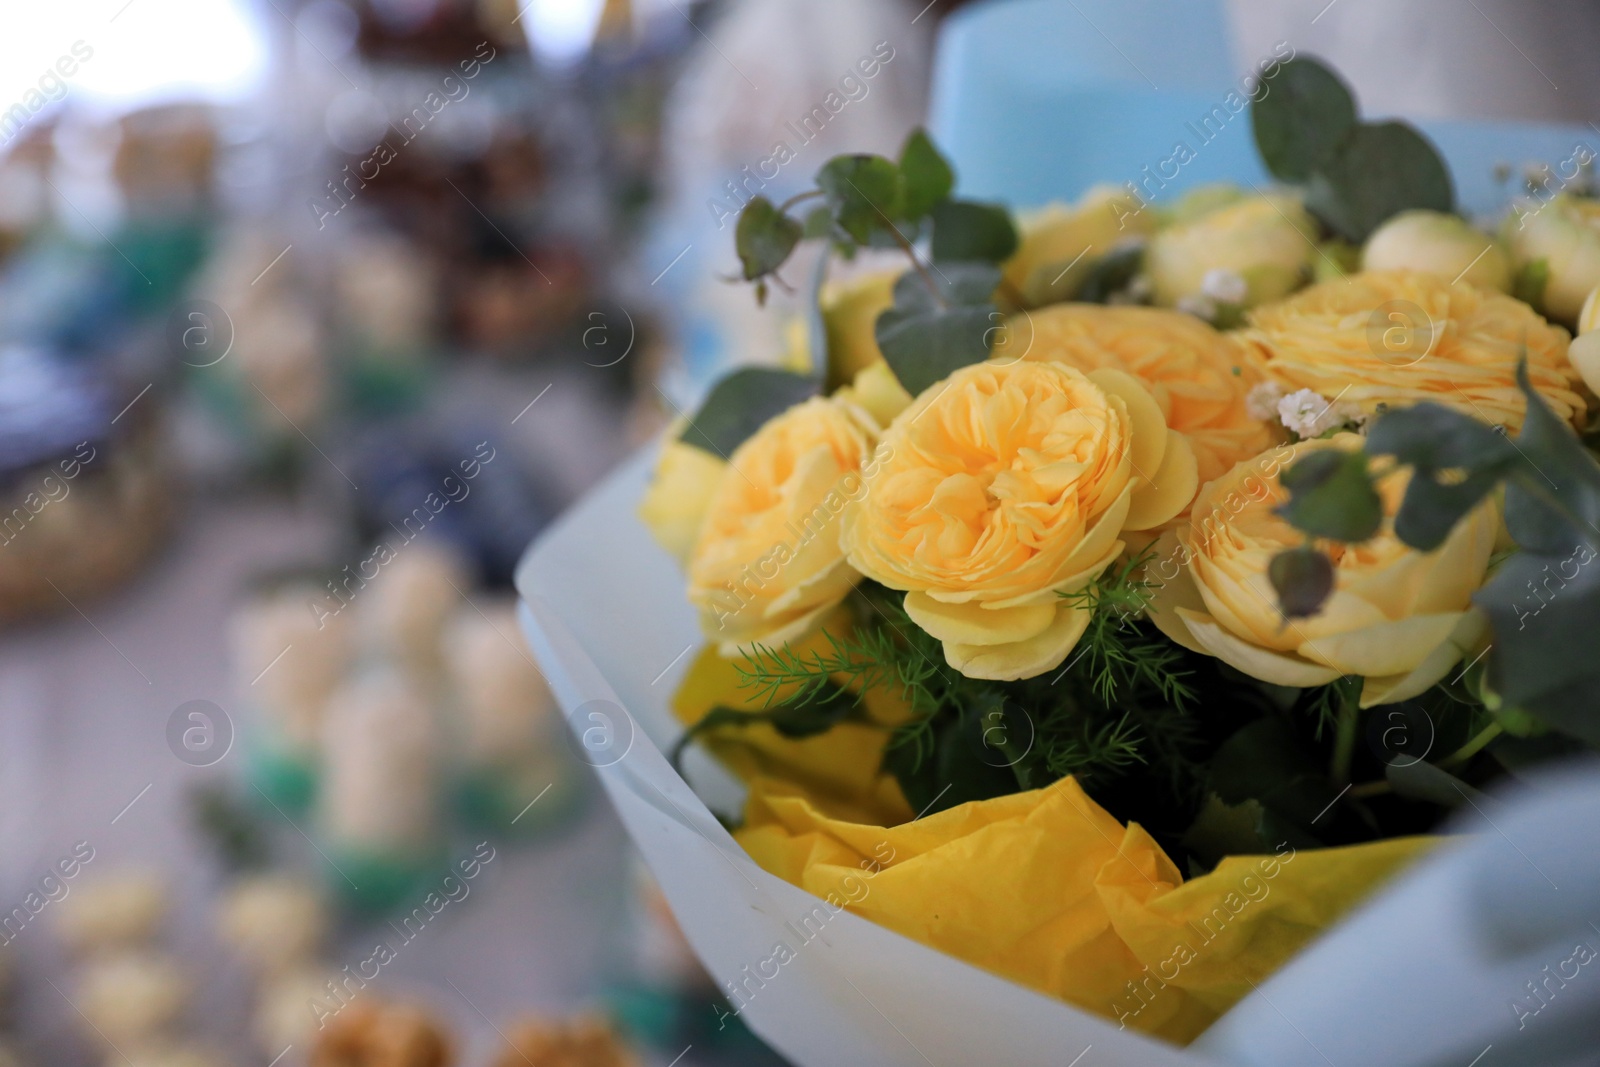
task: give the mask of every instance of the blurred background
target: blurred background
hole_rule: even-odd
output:
[[[753,1064],[781,1062],[741,1026],[689,952],[593,783],[515,628],[510,580],[521,550],[571,502],[695,403],[722,368],[783,359],[785,316],[760,313],[746,288],[733,285],[732,222],[754,190],[780,200],[841,150],[891,152],[928,114],[940,26],[986,4],[912,0],[90,0],[11,11],[0,48],[0,1064]],[[1334,61],[1373,113],[1589,123],[1600,86],[1600,17],[1588,3],[1436,0],[1113,4],[1060,0],[1132,68],[1174,49],[1172,12],[1212,27],[1206,69],[1243,72],[1281,40]]]

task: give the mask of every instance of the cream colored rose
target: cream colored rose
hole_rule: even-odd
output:
[[[841,514],[850,498],[863,492],[863,468],[870,464],[879,429],[869,414],[847,401],[814,397],[773,418],[733,453],[714,493],[688,567],[688,597],[699,612],[703,631],[729,656],[758,644],[778,645],[802,636],[848,593],[860,576],[846,564],[839,542]]]
[[[1599,285],[1587,297],[1582,307],[1577,324],[1577,334],[1570,343],[1567,354],[1570,365],[1580,376],[1591,393],[1600,395],[1600,331],[1600,294]]]
[[[638,515],[657,542],[681,563],[686,563],[700,532],[709,503],[727,467],[725,460],[703,449],[684,443],[679,436],[680,426],[673,426],[664,440],[651,481],[638,507]]]
[[[1107,367],[1127,371],[1141,382],[1156,401],[1168,426],[1186,436],[1194,451],[1201,485],[1219,476],[1243,458],[1257,454],[1273,441],[1272,428],[1249,412],[1246,399],[1251,389],[1265,379],[1259,357],[1252,349],[1190,315],[1164,309],[1083,304],[1060,304],[1012,317],[993,351],[996,359],[1016,358],[1062,363],[1084,372]]]
[[[1066,595],[1085,588],[1124,550],[1124,533],[1154,529],[1184,509],[1198,487],[1194,456],[1185,437],[1168,428],[1155,398],[1130,374],[1106,368],[1083,373],[1060,363],[994,361],[964,368],[924,392],[886,431],[864,494],[845,506],[842,543],[850,564],[869,578],[906,593],[905,608],[915,623],[942,642],[948,664],[969,677],[1005,680],[1033,677],[1060,665],[1081,637],[1091,613]]]
[[[1155,210],[1147,210],[1128,193],[1110,186],[1096,186],[1071,207],[1055,202],[1020,219],[1020,245],[1003,267],[1004,281],[1030,308],[1067,299],[1074,295],[1097,259],[1122,242],[1145,237],[1156,229]]]
[[[1145,255],[1145,270],[1152,282],[1156,304],[1171,307],[1186,299],[1208,297],[1207,278],[1235,276],[1244,282],[1243,299],[1227,301],[1247,308],[1282,297],[1300,287],[1310,275],[1317,227],[1296,196],[1272,194],[1241,200],[1176,223],[1155,234]]]
[[[1543,259],[1549,273],[1539,302],[1542,310],[1552,318],[1570,324],[1578,317],[1587,294],[1600,282],[1600,201],[1561,194],[1536,209],[1512,212],[1503,223],[1502,234],[1511,250],[1514,266],[1521,268]]]
[[[1268,374],[1290,391],[1308,389],[1332,402],[1351,404],[1367,414],[1429,400],[1514,430],[1521,426],[1525,401],[1514,379],[1517,362],[1525,353],[1532,384],[1563,420],[1581,421],[1587,403],[1573,388],[1577,376],[1566,359],[1568,336],[1517,299],[1421,271],[1366,272],[1314,286],[1288,299],[1252,311],[1247,339],[1262,346]]]
[[[1165,634],[1186,648],[1216,657],[1251,676],[1273,684],[1300,687],[1323,685],[1348,674],[1366,678],[1360,701],[1363,707],[1409,699],[1436,684],[1487,629],[1484,617],[1470,606],[1470,597],[1482,583],[1498,529],[1497,511],[1489,504],[1473,512],[1457,526],[1439,549],[1427,554],[1405,546],[1392,532],[1392,519],[1403,496],[1407,477],[1397,473],[1377,483],[1387,517],[1378,535],[1363,544],[1334,547],[1335,588],[1318,615],[1285,621],[1267,573],[1273,555],[1306,539],[1274,511],[1287,497],[1276,476],[1305,454],[1326,449],[1357,450],[1363,439],[1351,433],[1333,437],[1283,446],[1241,464],[1200,491],[1187,524],[1164,534],[1145,573],[1158,586],[1150,617]]]
[[[1462,281],[1480,288],[1506,292],[1511,290],[1512,276],[1508,256],[1497,239],[1478,230],[1458,216],[1427,210],[1412,210],[1395,215],[1370,236],[1362,252],[1362,270],[1373,271],[1402,269],[1428,272],[1453,281]]]

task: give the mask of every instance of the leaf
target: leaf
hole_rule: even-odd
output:
[[[1449,213],[1454,208],[1453,184],[1447,167],[1430,142],[1408,124],[1397,122],[1361,125],[1352,129],[1330,157],[1319,164],[1309,180],[1306,202],[1337,234],[1351,241],[1362,242],[1383,223],[1401,211],[1420,208]]]
[[[1256,145],[1269,171],[1282,181],[1297,183],[1306,181],[1356,124],[1356,104],[1342,80],[1331,69],[1310,57],[1298,57],[1283,63],[1267,94],[1251,105],[1251,116]]]
[[[958,369],[988,358],[992,330],[999,321],[992,294],[1000,276],[997,269],[979,263],[944,266],[935,282],[940,291],[937,300],[916,272],[908,272],[897,280],[894,289],[894,305],[879,316],[874,329],[879,348],[904,388],[914,396]]]
[[[1524,394],[1526,406],[1523,426],[1517,438],[1518,457],[1524,461],[1506,490],[1506,520],[1508,531],[1522,548],[1549,554],[1568,554],[1577,543],[1600,541],[1600,468],[1568,425],[1558,417],[1530,386],[1525,361],[1518,365],[1517,381]]]
[[[1521,459],[1516,449],[1501,432],[1472,417],[1430,402],[1381,415],[1369,432],[1366,448],[1373,455],[1394,455],[1400,463],[1413,466],[1413,474],[1395,521],[1395,532],[1406,545],[1428,552],[1440,546],[1459,520],[1480,503]]]
[[[1427,802],[1450,808],[1458,807],[1470,800],[1474,801],[1484,799],[1479,791],[1435,765],[1422,760],[1388,762],[1385,768],[1385,777],[1398,796]]]
[[[1320,771],[1308,750],[1283,718],[1266,718],[1257,720],[1233,734],[1218,749],[1212,759],[1209,773],[1212,789],[1223,803],[1235,806],[1254,800],[1264,809],[1262,828],[1279,827],[1272,835],[1280,839],[1284,827],[1293,827],[1308,835],[1315,833],[1310,829],[1339,793]],[[1324,825],[1331,827],[1332,815]]]
[[[1280,482],[1290,493],[1290,499],[1278,507],[1277,512],[1298,529],[1310,535],[1348,542],[1363,542],[1377,533],[1382,521],[1382,503],[1372,484],[1365,453],[1326,449],[1307,454],[1280,474]]]
[[[816,178],[837,225],[859,243],[867,243],[874,232],[889,230],[899,213],[902,188],[901,172],[895,164],[880,156],[856,154],[836,157],[823,166]]]
[[[1003,206],[958,200],[947,200],[933,208],[932,258],[939,263],[964,262],[999,263],[1011,255],[1017,247],[1018,235],[1009,213]]]
[[[935,206],[948,197],[954,188],[955,176],[949,164],[924,131],[919,128],[911,133],[901,151],[899,166],[903,182],[903,199],[900,212],[907,220],[919,220],[933,210]]]
[[[786,260],[802,237],[803,229],[800,223],[781,212],[767,198],[756,196],[741,210],[736,227],[735,242],[745,280],[755,280],[773,272]]]
[[[1105,303],[1110,296],[1127,288],[1143,267],[1145,243],[1135,242],[1113,249],[1093,262],[1077,292],[1055,292],[1053,285],[1048,295],[1051,301],[1072,300],[1089,303]],[[1068,263],[1062,263],[1055,277],[1065,272]]]
[[[773,417],[819,392],[819,379],[767,367],[746,367],[731,372],[716,384],[680,436],[681,441],[725,459],[741,444]]]
[[[1318,613],[1334,587],[1334,570],[1331,560],[1323,553],[1308,545],[1280,552],[1269,562],[1268,577],[1278,595],[1281,614],[1287,619],[1308,617]]]

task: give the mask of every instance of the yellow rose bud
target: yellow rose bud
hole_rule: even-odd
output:
[[[1003,279],[1031,308],[1071,298],[1086,277],[1095,261],[1123,241],[1143,237],[1154,231],[1157,222],[1154,209],[1145,209],[1138,200],[1116,187],[1096,186],[1073,206],[1054,203],[1019,219],[1020,245],[1003,267]]]
[[[1426,272],[1367,272],[1314,286],[1290,298],[1252,311],[1248,338],[1260,345],[1267,358],[1267,373],[1292,391],[1305,389],[1373,415],[1382,407],[1404,407],[1427,399],[1514,430],[1522,424],[1525,401],[1515,381],[1516,364],[1525,350],[1532,384],[1563,420],[1581,420],[1586,404],[1573,387],[1577,376],[1567,361],[1567,331],[1549,324],[1522,301]]]
[[[1185,299],[1205,296],[1207,276],[1235,276],[1244,282],[1243,299],[1228,301],[1248,308],[1281,297],[1300,287],[1310,273],[1317,229],[1297,197],[1275,194],[1239,201],[1165,228],[1153,237],[1145,257],[1145,270],[1152,282],[1156,304],[1171,307]]]
[[[834,395],[839,400],[855,404],[868,412],[879,426],[886,426],[902,411],[912,403],[913,398],[904,388],[887,363],[881,360],[857,373],[852,384],[838,390]]]
[[[637,513],[656,541],[682,564],[686,563],[699,533],[712,496],[727,466],[724,460],[700,448],[684,443],[679,437],[683,423],[681,419],[669,432],[663,443],[650,484],[640,502]]]
[[[1425,210],[1412,210],[1395,215],[1369,237],[1362,254],[1362,270],[1373,271],[1403,269],[1428,272],[1453,281],[1462,281],[1480,288],[1510,292],[1512,276],[1508,258],[1498,241],[1455,215]]]
[[[805,635],[859,581],[840,548],[840,516],[849,501],[863,494],[864,467],[870,469],[878,430],[870,415],[848,402],[817,396],[773,418],[735,450],[716,487],[688,567],[688,597],[700,614],[702,629],[726,656],[749,650],[755,644],[778,645]]]
[[[1362,438],[1349,434],[1285,445],[1246,461],[1200,491],[1187,524],[1162,536],[1145,574],[1156,586],[1150,618],[1166,635],[1189,649],[1216,657],[1251,676],[1273,684],[1298,687],[1321,686],[1347,674],[1365,677],[1361,706],[1398,702],[1422,693],[1444,677],[1486,630],[1486,621],[1469,601],[1483,580],[1499,526],[1497,509],[1487,502],[1460,522],[1440,548],[1427,554],[1405,546],[1393,533],[1392,519],[1404,494],[1407,475],[1398,473],[1377,483],[1386,518],[1379,533],[1367,542],[1334,550],[1335,588],[1315,616],[1284,620],[1268,576],[1269,561],[1281,550],[1302,545],[1306,539],[1274,511],[1288,498],[1277,475],[1304,455],[1325,449],[1357,450]]]
[[[828,383],[830,387],[852,381],[861,371],[884,359],[876,341],[875,324],[880,314],[893,305],[892,290],[900,272],[887,271],[866,275],[846,283],[829,283],[823,287],[820,300],[828,347]]]
[[[1186,508],[1198,487],[1194,457],[1185,438],[1165,425],[1158,402],[1130,374],[1106,368],[1085,373],[1057,363],[993,361],[963,368],[924,392],[886,431],[864,494],[846,505],[841,542],[852,567],[888,587],[906,591],[905,609],[917,625],[942,642],[948,664],[969,677],[1011,680],[1036,676],[1061,664],[1081,637],[1092,613],[1067,595],[1083,589],[1123,552],[1125,532],[1151,530]]]
[[[1562,194],[1537,209],[1513,212],[1503,223],[1503,235],[1510,248],[1514,265],[1519,268],[1544,260],[1548,273],[1540,302],[1542,310],[1551,318],[1568,323],[1576,320],[1587,295],[1600,281],[1600,201],[1570,197]]]
[[[997,360],[1020,358],[1032,361],[1059,362],[1086,372],[1101,368],[1121,369],[1138,378],[1156,401],[1167,425],[1185,436],[1193,448],[1201,484],[1220,476],[1240,460],[1258,453],[1273,441],[1273,428],[1250,415],[1245,401],[1250,389],[1265,379],[1257,352],[1193,316],[1165,309],[1077,304],[1060,304],[1011,317],[993,351]]]

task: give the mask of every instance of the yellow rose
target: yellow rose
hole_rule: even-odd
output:
[[[713,495],[688,567],[688,596],[700,614],[702,629],[729,656],[757,644],[776,645],[802,636],[849,592],[860,577],[846,564],[839,542],[839,518],[849,500],[863,493],[864,466],[869,468],[878,429],[867,413],[847,402],[819,397],[804,401],[772,419],[734,451]]]
[[[1003,267],[1003,278],[1030,308],[1070,298],[1085,279],[1095,260],[1123,241],[1149,235],[1157,225],[1154,210],[1144,210],[1136,199],[1115,187],[1097,186],[1071,207],[1056,202],[1020,219],[1020,245]]]
[[[1164,309],[1076,304],[1060,304],[1012,317],[994,349],[995,359],[1016,358],[1063,363],[1085,372],[1105,367],[1127,371],[1139,379],[1156,401],[1168,426],[1187,437],[1193,449],[1201,485],[1219,476],[1240,460],[1258,453],[1273,441],[1273,429],[1248,414],[1245,396],[1264,379],[1257,353],[1193,316]]]
[[[684,443],[679,437],[683,424],[682,419],[670,429],[663,443],[650,484],[640,502],[637,513],[656,541],[682,564],[686,562],[698,536],[711,498],[727,467],[724,460],[700,448]]]
[[[894,285],[900,272],[887,271],[869,274],[845,283],[827,283],[819,297],[828,346],[828,377],[830,385],[851,382],[862,370],[884,359],[876,341],[875,324],[880,314],[892,306]]]
[[[1310,274],[1317,228],[1297,197],[1274,194],[1238,201],[1165,228],[1152,237],[1143,266],[1152,283],[1156,303],[1171,307],[1188,298],[1221,298],[1207,276],[1243,281],[1243,298],[1225,301],[1247,307],[1282,297],[1299,287]]]
[[[1518,269],[1543,259],[1549,272],[1540,302],[1543,311],[1553,319],[1569,323],[1576,319],[1587,295],[1600,281],[1600,201],[1570,197],[1562,194],[1537,209],[1513,212],[1505,221],[1502,233],[1511,250],[1513,262]]]
[[[1454,215],[1426,210],[1412,210],[1395,215],[1370,236],[1362,252],[1362,270],[1373,271],[1403,269],[1429,272],[1451,280],[1458,280],[1485,289],[1509,292],[1513,283],[1509,260],[1499,241]]]
[[[1055,363],[993,361],[963,368],[922,394],[885,432],[865,493],[845,506],[841,543],[852,567],[888,587],[906,591],[905,608],[917,625],[942,642],[948,664],[969,677],[1010,680],[1035,676],[1058,666],[1082,636],[1091,613],[1064,595],[1083,589],[1123,552],[1123,532],[1151,530],[1186,508],[1198,486],[1193,454],[1185,437],[1167,427],[1158,404],[1134,377],[1111,368],[1084,372]]]
[[[1370,272],[1320,284],[1281,302],[1254,310],[1249,317],[1254,329],[1248,336],[1263,347],[1269,374],[1292,390],[1306,389],[1372,414],[1381,406],[1394,407],[1430,400],[1514,430],[1521,426],[1525,402],[1515,383],[1515,368],[1525,346],[1532,384],[1562,419],[1581,420],[1586,402],[1572,389],[1576,374],[1567,362],[1568,334],[1514,298],[1416,271]]]
[[[1440,548],[1426,554],[1406,546],[1393,534],[1392,523],[1408,478],[1398,473],[1377,483],[1387,517],[1377,537],[1334,550],[1335,589],[1315,616],[1285,621],[1267,574],[1271,558],[1281,550],[1303,544],[1305,538],[1274,511],[1287,498],[1277,474],[1311,451],[1360,448],[1359,435],[1342,435],[1283,446],[1243,463],[1199,492],[1187,524],[1164,534],[1145,573],[1157,586],[1150,617],[1167,636],[1189,649],[1216,657],[1251,676],[1273,684],[1300,687],[1323,685],[1345,675],[1363,676],[1362,707],[1408,699],[1431,687],[1482,637],[1487,623],[1469,602],[1483,580],[1499,525],[1495,507],[1485,504],[1460,522]]]

